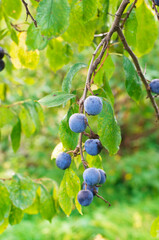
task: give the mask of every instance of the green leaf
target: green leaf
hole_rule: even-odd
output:
[[[72,81],[76,73],[82,68],[88,67],[87,66],[87,65],[83,63],[77,63],[75,64],[71,67],[69,71],[65,77],[62,84],[62,91],[67,92],[65,93],[70,93],[70,92]]]
[[[103,65],[100,69],[95,76],[94,81],[96,84],[101,85],[103,84],[103,75],[105,74],[106,77],[108,81],[109,81],[113,74],[115,70],[114,62],[112,60],[111,56],[109,55],[106,59]]]
[[[1,30],[0,31],[0,40],[1,40],[8,34],[8,30],[7,29],[3,29]]]
[[[103,88],[105,89],[103,89],[105,93],[106,97],[110,102],[112,105],[113,107],[114,103],[114,96],[111,88],[109,84],[109,82],[106,77],[104,73],[104,83]]]
[[[11,36],[11,39],[16,43],[14,44],[18,44],[19,41],[15,30],[11,27],[10,20],[6,14],[4,12],[4,18],[9,31]]]
[[[21,222],[22,219],[24,215],[24,212],[20,209],[16,207],[13,205],[12,205],[9,217],[9,222],[11,225],[15,225]]]
[[[66,184],[66,190],[69,197],[77,198],[76,197],[76,196],[80,190],[81,189],[80,180],[79,178],[74,171],[70,168],[69,168],[65,170]]]
[[[88,163],[89,167],[99,168],[102,169],[103,168],[102,165],[102,159],[100,155],[92,156],[88,154],[86,156],[86,160]]]
[[[76,96],[72,94],[68,94],[64,92],[53,92],[53,93],[46,96],[38,101],[40,104],[49,108],[50,107],[55,107],[60,105],[71,99],[75,97]]]
[[[69,216],[71,214],[73,205],[72,198],[70,198],[67,192],[66,183],[66,173],[65,173],[62,181],[60,186],[59,193],[59,202],[60,206],[65,213],[65,214]]]
[[[11,183],[8,188],[10,193],[10,198],[13,203],[15,206],[16,207],[21,209],[22,210],[27,208],[32,205],[35,200],[36,196],[37,186],[29,177],[25,178],[20,175],[14,175]]]
[[[157,235],[159,231],[159,217],[157,217],[153,222],[151,228],[151,233],[152,237],[157,237]]]
[[[137,55],[139,57],[150,52],[154,46],[156,39],[157,41],[158,33],[158,29],[157,24],[155,20],[155,17],[150,8],[146,5],[145,1],[143,1],[141,5],[136,9],[136,15],[138,23],[137,33],[136,38],[136,47],[135,52]]]
[[[4,10],[6,14],[11,17],[15,19],[18,19],[20,16],[22,8],[21,0],[2,0],[2,2],[3,12]]]
[[[31,117],[33,122],[34,122],[34,126],[35,125],[37,130],[41,129],[40,128],[40,121],[38,113],[36,110],[35,103],[34,101],[29,101],[31,102],[27,102],[23,104],[23,105],[28,111]]]
[[[74,112],[72,108],[70,108],[66,116],[64,117],[59,126],[59,133],[60,139],[62,143],[64,148],[69,149],[75,149],[76,145],[77,147],[78,138],[78,134],[73,132],[73,130],[72,132],[69,126],[69,119],[72,114],[74,114]]]
[[[34,50],[38,49],[39,50],[43,50],[46,46],[48,42],[47,38],[43,36],[42,35],[40,30],[37,26],[36,28],[33,22],[29,27],[27,31],[26,45],[27,45],[28,50]]]
[[[116,154],[119,149],[119,147],[121,140],[121,136],[120,129],[114,116],[114,113],[111,104],[106,100],[104,100],[103,103],[103,108],[101,112],[98,116],[98,135],[100,136],[100,140],[103,146],[109,151],[110,155]]]
[[[19,149],[21,136],[21,124],[19,118],[16,124],[15,124],[13,128],[11,133],[11,137],[12,147],[15,153],[18,149]]]
[[[40,196],[40,213],[43,218],[49,220],[51,223],[51,220],[55,214],[55,208],[53,198],[52,196],[43,185],[41,185]]]
[[[78,211],[81,215],[83,215],[82,211],[82,207],[79,203],[76,195],[75,201],[75,205]]]
[[[1,180],[0,183],[0,197],[1,195],[0,200],[0,223],[5,217],[6,219],[9,215],[10,210],[11,206],[11,202],[9,197],[9,193],[5,185]]]
[[[137,102],[139,102],[140,99],[142,94],[141,82],[139,77],[134,66],[128,58],[124,56],[123,61],[125,74],[126,76],[126,89],[130,97]]]
[[[6,125],[10,125],[14,124],[15,120],[16,120],[16,116],[12,113],[11,109],[8,108],[0,107],[0,128],[1,128]]]
[[[38,114],[39,119],[41,122],[42,124],[44,121],[44,114],[43,110],[41,106],[38,102],[35,102],[35,107]]]
[[[99,0],[82,0],[80,4],[81,4],[83,12],[83,19],[84,21],[88,21],[93,18],[97,15],[98,1]]]
[[[127,41],[129,45],[133,47],[133,49],[135,48],[136,44],[136,35],[138,26],[138,22],[136,17],[136,13],[134,9],[133,9],[127,20],[125,24],[124,31],[125,29],[125,36]]]
[[[69,23],[69,16],[70,10],[69,5],[67,0],[43,0],[42,2],[41,0],[37,9],[37,14],[36,18],[38,25],[39,26],[40,26],[42,33],[43,34],[50,37],[51,36],[56,36],[56,37],[63,33],[67,28]]]
[[[39,212],[40,199],[38,194],[36,194],[36,198],[32,205],[25,209],[24,212],[28,214],[35,215],[33,214],[38,214]]]
[[[47,50],[47,58],[48,58],[51,69],[55,72],[60,69],[70,61],[72,57],[73,53],[71,48],[70,45],[65,42],[58,39],[53,39],[49,44]]]
[[[83,20],[83,11],[80,5],[77,5],[73,8],[72,8],[70,16],[70,23],[66,33],[64,33],[63,38],[68,42],[74,42],[80,45],[81,46],[90,46],[94,38],[94,34],[96,29],[96,19],[91,20],[86,22]]]
[[[19,115],[21,123],[22,129],[24,133],[27,137],[29,137],[35,132],[36,128],[34,121],[32,119],[30,114],[27,109],[23,106],[21,106],[21,111]]]
[[[8,223],[8,218],[5,218],[3,222],[0,226],[0,234],[3,233],[8,226],[9,222]]]

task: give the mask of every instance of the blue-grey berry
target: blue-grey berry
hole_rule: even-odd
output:
[[[100,153],[102,149],[102,145],[100,141],[98,140],[100,139],[88,139],[85,143],[85,149],[87,153],[93,156],[94,156]]]
[[[89,96],[89,98],[88,96],[84,102],[84,108],[88,115],[98,115],[101,111],[103,107],[103,105],[102,101],[99,97],[95,96]]]
[[[3,60],[0,60],[0,71],[1,71],[5,68],[5,64]]]
[[[78,133],[82,132],[86,129],[88,120],[87,119],[85,115],[84,114],[76,113],[72,115],[69,120],[69,126],[72,131]]]
[[[149,85],[152,92],[158,94],[159,94],[159,79],[155,79],[151,81]]]
[[[93,168],[90,168],[86,169],[83,173],[83,178],[86,183],[91,186],[97,185],[100,181],[101,180],[101,176],[99,171],[97,170],[99,169]]]
[[[58,168],[59,166],[59,168],[64,170],[70,166],[71,162],[71,156],[68,154],[64,152],[63,152],[59,154],[56,159],[56,164]]]
[[[87,190],[83,190],[79,191],[79,192],[77,196],[78,201],[80,205],[85,206],[86,206],[90,205],[93,199],[93,195],[91,191]]]
[[[106,179],[106,174],[104,170],[100,169],[97,170],[99,171],[101,176],[101,180],[100,180],[99,184],[101,184],[105,183]]]

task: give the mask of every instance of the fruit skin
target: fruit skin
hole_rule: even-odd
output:
[[[72,131],[78,133],[82,132],[86,129],[88,120],[87,119],[84,114],[76,113],[72,115],[69,120],[69,126]]]
[[[88,139],[85,143],[85,149],[87,153],[93,156],[94,156],[100,153],[102,149],[102,145],[100,141],[98,140],[100,139]]]
[[[95,196],[95,191],[98,192],[98,187],[94,186],[87,185],[87,187],[85,181],[84,183],[83,181],[82,188],[84,191],[85,189],[90,191],[94,194],[92,195]]]
[[[78,201],[80,205],[85,206],[86,206],[90,205],[93,199],[93,195],[91,191],[87,190],[83,190],[79,191],[79,192],[77,196]]]
[[[98,115],[101,111],[103,107],[103,105],[102,101],[99,97],[95,96],[89,96],[89,98],[88,96],[84,102],[84,108],[88,115]]]
[[[101,184],[105,183],[106,179],[106,175],[105,171],[101,170],[103,169],[98,169],[98,171],[99,171],[101,176],[101,180],[100,180],[99,184]]]
[[[5,64],[3,60],[0,60],[0,71],[1,71],[5,68]]]
[[[149,85],[151,90],[151,92],[158,94],[159,94],[159,79],[155,79],[151,81]]]
[[[155,5],[159,6],[159,0],[155,0]]]
[[[97,170],[99,169],[93,168],[90,168],[86,169],[83,173],[83,178],[86,183],[91,186],[93,186],[99,183],[101,179],[101,176],[99,171]]]
[[[64,170],[70,166],[71,162],[71,156],[68,154],[64,152],[63,152],[59,154],[56,159],[56,164],[58,168],[59,166],[59,168]]]
[[[0,58],[1,60],[4,56],[4,51],[2,47],[0,47]]]

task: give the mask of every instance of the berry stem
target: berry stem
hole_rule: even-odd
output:
[[[96,196],[104,201],[104,202],[108,204],[108,208],[109,207],[111,206],[110,202],[106,200],[101,196],[97,193],[95,193]]]

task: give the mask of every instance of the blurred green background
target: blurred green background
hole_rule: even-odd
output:
[[[54,239],[63,240],[129,240],[151,240],[150,230],[152,222],[159,214],[158,204],[159,198],[159,131],[154,112],[149,100],[146,97],[145,91],[143,88],[143,98],[139,105],[132,101],[126,93],[124,80],[125,78],[122,64],[121,57],[113,54],[113,49],[111,49],[111,55],[116,68],[110,82],[115,98],[115,108],[116,116],[120,125],[122,134],[122,141],[120,150],[116,156],[109,156],[106,151],[102,150],[103,166],[107,176],[107,181],[103,187],[99,190],[100,195],[110,201],[112,205],[110,208],[100,199],[96,197],[91,205],[83,210],[82,217],[75,209],[72,213],[70,217],[66,217],[61,211],[58,216],[53,219],[51,223],[41,219],[40,215],[32,216],[25,214],[24,218],[20,224],[8,228],[0,237],[1,240],[50,240]],[[50,160],[53,149],[60,141],[58,133],[58,127],[61,120],[67,112],[69,106],[63,107],[44,109],[44,113],[45,119],[40,131],[29,138],[23,135],[22,136],[20,149],[15,154],[11,147],[11,141],[8,136],[11,131],[10,127],[3,128],[1,132],[0,153],[0,177],[10,177],[13,173],[18,173],[35,178],[48,177],[54,179],[60,184],[64,173],[55,166],[55,162]],[[17,70],[12,67],[10,61],[6,58],[6,70],[1,73],[0,78],[1,89],[4,91],[1,94],[6,102],[11,103],[29,98],[38,99],[50,93],[54,90],[61,90],[61,83],[66,73],[72,64],[78,62],[83,62],[88,64],[94,47],[89,47],[78,52],[76,45],[73,50],[74,54],[71,64],[65,66],[54,74],[50,69],[48,61],[45,57],[45,50],[40,53],[40,61],[37,70]],[[159,66],[158,62],[159,46],[159,40],[151,53],[141,58],[140,63],[144,69],[146,65],[146,77],[150,80],[159,76]],[[83,90],[87,72],[85,68],[74,78],[72,90],[77,92],[77,96],[80,97]],[[82,181],[83,166],[80,166],[77,172]],[[9,43],[4,44],[9,52]],[[96,122],[92,120],[92,125],[96,126]],[[121,52],[119,43],[117,51]]]

